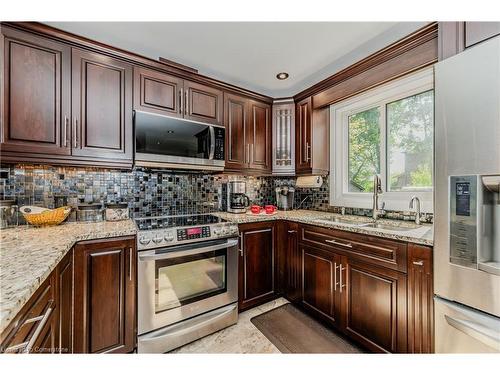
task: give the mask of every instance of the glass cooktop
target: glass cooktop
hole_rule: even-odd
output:
[[[202,215],[192,215],[172,216],[139,218],[135,220],[139,230],[150,230],[170,228],[174,227],[197,226],[222,223],[227,221],[214,215],[208,214],[204,214]]]

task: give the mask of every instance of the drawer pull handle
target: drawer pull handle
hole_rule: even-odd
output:
[[[298,231],[294,230],[288,230],[288,233],[293,234],[291,233],[295,233]]]
[[[29,319],[24,324],[28,323],[28,321],[32,322],[36,321],[40,321],[35,330],[35,331],[29,341],[14,345],[5,349],[5,352],[15,352],[22,348],[22,353],[29,353],[41,333],[47,322],[52,312],[52,307],[49,307],[44,315]]]
[[[424,265],[424,261],[422,260],[418,260],[420,261],[413,261],[412,263],[417,266],[422,266]]]
[[[326,240],[324,241],[331,244],[343,246],[348,248],[352,248],[352,244],[350,243],[344,243],[333,240]]]

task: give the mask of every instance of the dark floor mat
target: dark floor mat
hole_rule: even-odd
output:
[[[345,354],[354,353],[364,353],[365,351],[347,340],[314,319],[310,317],[291,304],[286,304],[279,307],[252,318],[251,321],[282,353],[341,353]]]

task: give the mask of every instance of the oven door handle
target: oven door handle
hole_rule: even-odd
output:
[[[189,320],[185,321],[184,327],[180,328],[174,327],[167,327],[143,336],[137,339],[142,343],[155,342],[153,341],[163,340],[168,337],[177,336],[181,335],[187,332],[195,330],[200,327],[206,326],[213,322],[213,321],[218,320],[229,314],[233,313],[236,308],[237,310],[237,305],[229,305],[217,311],[206,314],[206,318],[200,321],[196,321],[196,319],[192,319],[191,325]]]
[[[215,245],[194,249],[190,249],[183,251],[172,251],[165,253],[161,254],[149,253],[143,254],[139,254],[139,261],[152,261],[177,258],[184,256],[199,254],[207,252],[214,251],[226,248],[233,247],[238,245],[238,239],[233,239],[221,244]]]
[[[210,141],[209,160],[213,160],[214,159],[215,149],[215,133],[214,128],[213,126],[209,126]]]

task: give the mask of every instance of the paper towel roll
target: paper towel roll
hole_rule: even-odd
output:
[[[299,178],[298,176],[296,183],[296,187],[301,188],[319,188],[323,185],[323,180],[322,176],[300,176]]]

